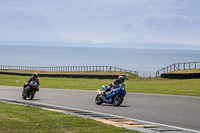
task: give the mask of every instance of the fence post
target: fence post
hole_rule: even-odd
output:
[[[196,68],[196,61],[195,63],[195,70]]]
[[[178,70],[180,70],[180,63],[178,63]]]
[[[191,65],[189,61],[189,68],[190,70],[190,65]]]
[[[170,65],[170,73],[172,71],[171,68],[172,65]]]

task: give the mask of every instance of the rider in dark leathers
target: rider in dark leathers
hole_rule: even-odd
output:
[[[106,90],[103,91],[102,95],[105,96],[106,96],[106,92],[110,91],[112,87],[116,87],[119,88],[119,84],[122,84],[124,82],[125,78],[122,76],[119,77],[119,78],[115,80],[110,84],[107,86],[106,85]]]
[[[36,77],[38,77],[38,74],[37,73],[33,73],[33,76],[30,78],[29,79],[27,82],[26,81],[23,87],[25,88],[31,81],[33,81],[37,82],[38,87],[40,84],[39,81],[40,80]],[[37,88],[36,92],[37,91],[39,91],[39,88]]]

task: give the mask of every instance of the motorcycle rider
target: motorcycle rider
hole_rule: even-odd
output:
[[[103,91],[102,95],[105,96],[106,96],[106,93],[111,90],[112,87],[116,87],[119,88],[119,84],[122,84],[125,80],[126,79],[122,76],[119,76],[119,78],[115,80],[110,84],[107,86],[106,85],[106,90]]]
[[[38,75],[37,73],[33,73],[32,77],[30,78],[29,79],[27,82],[26,81],[23,87],[24,87],[24,90],[26,86],[32,81],[38,82],[37,83],[38,86],[36,91],[39,91],[39,88],[38,88],[40,84],[39,82]]]

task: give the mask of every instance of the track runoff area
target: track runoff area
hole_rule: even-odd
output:
[[[193,130],[179,127],[169,125],[158,123],[147,121],[130,118],[125,117],[121,116],[98,112],[87,110],[75,108],[68,107],[55,105],[50,104],[40,103],[30,101],[20,100],[8,99],[4,98],[0,98],[0,102],[23,105],[28,106],[38,107],[43,109],[51,111],[55,111],[67,114],[69,114],[82,117],[91,119],[115,126],[127,129],[134,130],[147,133],[160,133],[158,132],[167,133],[200,133],[200,131]]]

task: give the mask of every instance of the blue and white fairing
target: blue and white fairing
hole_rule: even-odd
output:
[[[124,84],[119,84],[119,88],[115,87],[112,87],[110,91],[106,93],[106,97],[103,98],[103,102],[107,103],[111,103],[112,105],[113,101],[113,98],[115,95],[120,93],[121,94],[125,96],[126,95],[126,91],[125,86]],[[102,85],[104,86],[102,86],[103,90],[106,90],[106,86]]]

